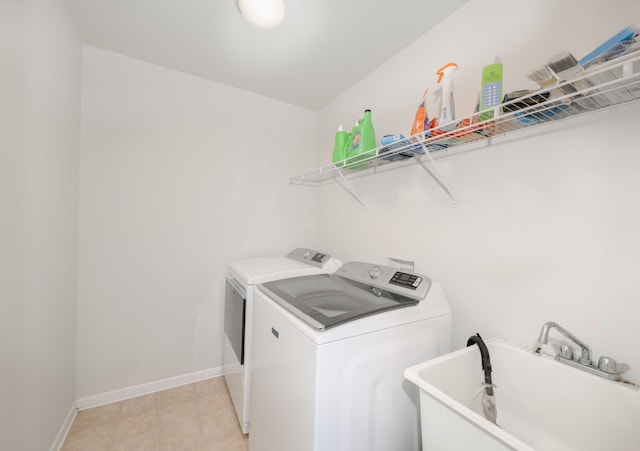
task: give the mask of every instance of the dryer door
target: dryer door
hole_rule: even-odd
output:
[[[227,277],[226,281],[225,296],[225,312],[224,327],[225,333],[240,365],[244,365],[245,334],[246,316],[246,296],[245,292],[235,279]]]

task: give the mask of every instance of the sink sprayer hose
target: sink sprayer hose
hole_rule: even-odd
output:
[[[492,396],[494,395],[493,388],[491,373],[492,371],[489,352],[487,347],[479,333],[475,333],[477,334],[468,338],[467,346],[471,346],[475,344],[478,346],[481,354],[482,368],[484,372],[486,385],[485,390],[487,395]]]

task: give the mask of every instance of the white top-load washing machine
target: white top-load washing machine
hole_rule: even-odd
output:
[[[225,333],[224,358],[224,376],[243,433],[247,434],[249,430],[249,401],[251,361],[251,337],[254,290],[257,284],[289,277],[333,272],[341,266],[341,262],[325,253],[298,247],[285,256],[249,259],[230,263],[226,278],[224,327]]]
[[[251,432],[249,439],[249,451],[413,451],[420,450],[419,391],[403,377],[404,370],[410,366],[449,352],[451,312],[441,287],[426,276],[389,267],[350,261],[332,275],[303,276],[266,283],[259,286],[254,298],[251,398]]]

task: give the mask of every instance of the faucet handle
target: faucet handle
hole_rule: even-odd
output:
[[[559,348],[559,350],[558,355],[563,358],[569,360],[573,360],[574,357],[573,350],[571,347],[565,344],[561,344]]]
[[[618,374],[617,366],[617,362],[612,358],[605,356],[600,356],[598,363],[598,367],[600,370],[610,374]]]
[[[610,357],[604,356],[600,356],[598,363],[598,367],[600,370],[609,374],[620,374],[630,369],[630,366],[624,363],[615,362],[617,361]]]

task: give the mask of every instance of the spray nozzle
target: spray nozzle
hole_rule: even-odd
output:
[[[452,73],[456,70],[457,70],[459,66],[455,63],[454,62],[450,62],[437,70],[436,73],[438,76],[437,84],[438,82],[439,84],[444,76]]]

